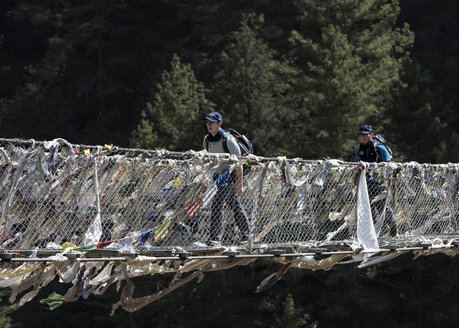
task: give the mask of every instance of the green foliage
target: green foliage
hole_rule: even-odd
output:
[[[29,28],[18,29],[16,37],[24,43],[25,51],[38,51],[33,59],[23,65],[22,70],[15,71],[25,80],[10,92],[8,112],[3,119],[8,128],[3,132],[7,135],[22,137],[52,138],[59,134],[65,138],[80,137],[80,142],[87,141],[90,137],[101,142],[100,133],[107,132],[113,116],[108,113],[111,101],[120,90],[110,73],[110,61],[105,54],[109,51],[106,46],[107,33],[111,25],[107,17],[116,7],[107,1],[87,3],[75,3],[64,1],[58,4],[54,1],[47,1],[38,3],[25,1],[17,4],[8,18],[10,24],[24,24]],[[12,52],[16,50],[13,43]],[[36,36],[37,40],[32,39]]]
[[[162,71],[169,70],[171,57],[175,52],[192,67],[203,88],[211,89],[212,100],[224,114],[225,125],[241,130],[253,140],[258,154],[296,156],[308,158],[339,157],[350,160],[357,142],[355,132],[360,123],[369,123],[388,138],[398,160],[415,160],[433,162],[458,161],[457,142],[459,118],[455,111],[458,101],[455,78],[458,66],[455,17],[449,1],[438,4],[428,0],[418,7],[415,1],[377,0],[356,1],[346,0],[295,0],[280,1],[266,0],[218,2],[203,0],[193,2],[132,0],[90,2],[7,0],[0,7],[0,118],[2,136],[42,139],[61,137],[80,143],[112,143],[127,147],[135,127],[148,145],[176,146],[177,140],[168,143],[148,131],[158,131],[150,112],[155,110],[155,92],[150,87],[161,83]],[[200,140],[205,132],[204,128],[193,128]],[[428,132],[417,138],[412,137],[420,128]],[[402,66],[407,56],[416,64]],[[405,21],[416,34],[416,44],[412,47],[414,38]],[[405,134],[397,128],[406,123],[408,127]],[[419,74],[414,72],[413,65],[419,65]],[[202,146],[197,143],[187,148]]]
[[[268,298],[264,299],[261,303],[260,310],[260,314],[259,318],[264,317],[255,323],[255,327],[270,327],[303,328],[308,327],[313,328],[317,326],[317,323],[311,321],[309,315],[305,313],[303,308],[296,306],[292,294],[288,293],[282,301],[277,298],[273,300]]]
[[[248,15],[242,20],[240,28],[229,35],[229,41],[223,52],[215,78],[216,82],[213,86],[213,98],[224,118],[224,125],[232,127],[245,134],[252,140],[257,154],[262,155],[269,155],[283,150],[285,131],[280,129],[282,122],[286,122],[291,115],[287,112],[285,95],[289,90],[289,79],[295,70],[274,59],[274,53],[259,36],[260,27],[263,22],[263,16]]]
[[[13,312],[18,308],[17,304],[4,304],[3,299],[8,297],[9,293],[5,290],[0,290],[0,327],[5,328],[9,328],[18,327],[18,325],[14,324],[13,321],[9,315]]]
[[[129,141],[140,147],[163,147],[173,150],[200,149],[205,131],[201,116],[214,108],[205,96],[205,88],[212,89],[212,99],[225,117],[225,125],[247,134],[254,143],[258,154],[297,156],[308,158],[339,157],[350,160],[357,142],[355,132],[360,124],[369,123],[386,136],[398,160],[428,162],[459,162],[458,74],[459,70],[457,5],[452,1],[340,0],[238,0],[222,2],[199,0],[191,2],[134,0],[100,1],[59,1],[5,0],[0,7],[0,121],[2,136],[47,139],[63,137],[74,143],[112,143],[127,147]],[[184,327],[188,326],[251,327],[313,327],[317,321],[317,327],[416,327],[454,326],[457,322],[457,285],[458,259],[438,255],[413,261],[406,256],[361,271],[350,266],[339,266],[328,272],[291,270],[271,289],[261,294],[254,293],[257,284],[280,267],[276,263],[259,261],[247,267],[208,273],[200,285],[187,285],[139,312],[131,314],[119,310],[113,318],[107,314],[119,295],[113,287],[103,296],[60,306],[48,312],[39,301],[55,290],[64,295],[66,288],[55,283],[19,310],[6,302],[6,291],[1,291],[0,327],[12,327],[19,322],[25,327]],[[136,280],[136,292],[145,296],[167,286],[172,277],[155,275]],[[60,304],[59,299],[50,298],[51,306]]]
[[[174,54],[171,64],[171,70],[162,72],[161,83],[157,85],[157,90],[152,96],[152,102],[147,102],[145,110],[142,113],[142,119],[136,130],[132,134],[131,144],[136,147],[143,148],[164,148],[170,150],[182,151],[192,149],[199,150],[202,146],[202,126],[204,126],[202,119],[206,112],[211,111],[212,107],[210,102],[206,99],[203,85],[197,81],[189,64],[182,64],[178,56]]]
[[[324,155],[349,159],[356,142],[356,132],[359,125],[368,122],[377,126],[385,116],[391,96],[391,86],[399,80],[400,59],[406,56],[408,47],[413,43],[413,35],[406,26],[400,29],[395,26],[399,8],[396,1],[375,0],[358,1],[312,0],[296,1],[300,12],[300,29],[292,32],[291,41],[294,46],[294,54],[303,73],[296,81],[296,93],[302,95],[302,110],[300,120],[308,128],[302,136],[307,146],[301,145],[300,155],[314,159]]]
[[[443,161],[449,152],[446,152],[446,145],[447,139],[444,138],[447,125],[435,114],[442,111],[443,106],[441,95],[441,89],[431,90],[429,88],[431,77],[427,72],[421,72],[420,65],[414,62],[408,61],[405,64],[404,73],[402,77],[402,84],[394,91],[394,102],[387,114],[392,118],[386,129],[390,135],[390,139],[396,141],[396,158],[400,161],[407,161],[412,160],[420,162],[429,162],[438,163]]]
[[[55,292],[51,293],[46,299],[42,299],[40,300],[40,304],[44,304],[48,305],[49,309],[51,311],[56,309],[62,305],[63,305],[64,301],[63,299],[64,299],[63,295],[61,295]]]
[[[156,1],[142,0],[62,1],[4,0],[0,6],[0,122],[2,136],[44,139],[63,137],[74,143],[132,145],[148,148],[163,147],[172,150],[200,149],[205,131],[201,116],[214,107],[205,97],[205,89],[210,88],[213,102],[224,116],[225,127],[234,127],[254,141],[257,154],[296,156],[307,158],[338,157],[351,160],[357,141],[355,133],[360,124],[369,123],[389,141],[397,160],[427,162],[459,162],[458,76],[459,72],[457,6],[455,2],[427,0],[312,0]],[[63,305],[50,312],[39,301],[56,290],[63,295],[67,289],[56,283],[18,311],[4,299],[0,307],[0,327],[8,327],[19,321],[25,327],[183,327],[187,326],[252,327],[314,326],[315,321],[319,327],[391,327],[454,326],[457,321],[457,284],[458,260],[435,256],[413,262],[405,257],[362,271],[350,266],[339,266],[328,272],[312,272],[291,269],[274,287],[262,294],[253,293],[257,284],[279,267],[276,263],[259,261],[248,267],[209,273],[200,285],[189,284],[137,313],[129,314],[119,310],[112,319],[109,315],[111,303],[117,302],[119,294],[113,288],[101,297]],[[150,294],[167,285],[172,277],[155,275],[136,282],[138,293]]]
[[[400,125],[399,117],[392,118],[392,113],[397,114],[397,110],[401,110],[405,117],[409,115],[409,110],[417,115],[415,121],[410,118],[407,122],[408,130],[415,131],[417,139],[402,133],[396,134],[401,143],[400,152],[404,155],[400,158],[412,160],[436,163],[459,162],[457,134],[459,118],[456,108],[459,101],[457,90],[457,75],[459,71],[459,59],[457,52],[459,45],[456,35],[459,31],[459,27],[455,23],[457,4],[450,1],[441,2],[429,1],[424,1],[421,6],[415,1],[409,0],[399,2],[402,8],[399,20],[410,22],[410,27],[416,35],[416,42],[411,52],[411,65],[406,65],[404,81],[406,86],[396,98],[403,105],[399,106],[394,105],[391,115],[392,122]],[[425,118],[419,123],[419,110]],[[420,125],[416,126],[417,121]]]

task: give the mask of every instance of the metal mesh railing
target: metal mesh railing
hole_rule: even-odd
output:
[[[137,251],[157,248],[205,246],[219,243],[223,245],[266,244],[275,245],[305,242],[323,242],[361,239],[362,233],[374,234],[380,238],[391,239],[444,236],[457,236],[459,229],[458,204],[459,164],[431,165],[414,163],[388,163],[370,164],[364,169],[360,163],[350,163],[333,160],[311,161],[296,159],[251,157],[240,159],[224,154],[220,155],[194,152],[181,153],[97,146],[72,145],[60,138],[50,142],[37,142],[22,140],[0,139],[0,188],[1,210],[0,243],[3,249],[48,249],[67,243],[82,246],[90,246],[102,242],[112,243],[110,247]],[[359,194],[365,184],[370,208],[359,217],[358,207],[366,204]],[[241,181],[238,170],[244,171],[242,181],[244,192],[241,197],[236,197],[238,185]],[[367,224],[358,226],[363,219]]]

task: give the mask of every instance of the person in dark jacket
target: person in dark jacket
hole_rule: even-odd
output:
[[[374,162],[388,162],[392,160],[392,158],[388,150],[385,145],[378,143],[373,142],[374,133],[372,127],[369,125],[363,125],[359,130],[359,135],[361,143],[355,152],[355,161]]]
[[[357,148],[355,152],[355,161],[372,162],[388,162],[392,160],[391,154],[385,145],[375,142],[373,128],[369,125],[362,125],[359,130],[360,145]],[[380,194],[384,192],[384,186],[381,186],[378,181],[376,181],[369,177],[367,177],[367,183],[372,215],[374,219],[377,213],[381,213],[384,209],[385,199],[378,200],[373,202],[373,200]],[[397,227],[391,206],[387,202],[385,213],[385,219],[382,224],[388,224],[390,236],[397,236]]]

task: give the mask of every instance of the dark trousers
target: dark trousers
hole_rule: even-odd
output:
[[[373,202],[372,204],[372,200],[380,194],[384,192],[384,188],[376,181],[367,178],[368,195],[369,195],[370,204],[373,220],[378,220],[384,209],[384,205],[386,202],[386,198]],[[386,206],[385,213],[385,217],[382,225],[388,225],[390,230],[390,236],[396,236],[397,232],[397,228],[395,219],[393,213],[393,211],[390,205],[389,200]],[[389,195],[385,196],[389,198]]]
[[[226,186],[219,186],[213,200],[211,213],[212,213],[210,228],[210,240],[222,240],[222,224],[224,215],[224,211],[223,207],[225,202],[230,207],[233,213],[236,225],[242,233],[245,241],[247,239],[249,232],[249,224],[247,215],[239,199],[235,194],[236,182],[230,180]]]

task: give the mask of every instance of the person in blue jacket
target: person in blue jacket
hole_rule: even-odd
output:
[[[392,160],[392,157],[387,147],[374,139],[374,135],[373,128],[369,125],[362,125],[359,130],[360,145],[357,148],[355,152],[355,161],[372,162],[388,162]],[[373,219],[378,211],[380,213],[383,211],[385,200],[383,199],[376,201],[371,201],[384,191],[384,187],[379,184],[379,182],[367,177],[367,185]],[[391,206],[387,202],[385,219],[383,223],[388,225],[390,236],[397,236],[397,227]]]
[[[374,133],[372,127],[369,125],[363,125],[359,130],[359,135],[361,143],[355,152],[355,161],[374,162],[388,162],[392,160],[392,158],[388,150],[385,145],[378,143],[373,142]]]

